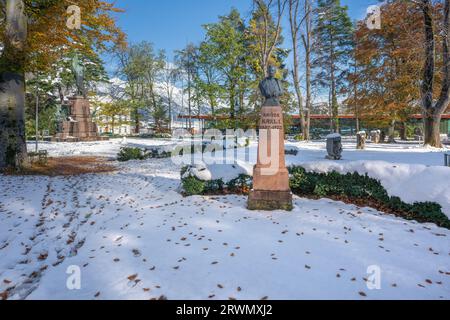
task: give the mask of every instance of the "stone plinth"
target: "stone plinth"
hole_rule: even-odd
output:
[[[77,97],[69,98],[70,104],[70,115],[68,120],[61,123],[58,134],[54,137],[53,141],[62,142],[94,141],[107,140],[107,138],[99,137],[97,125],[92,120],[89,101],[85,98],[78,95]]]
[[[292,210],[292,195],[289,184],[289,174],[286,167],[285,158],[284,131],[282,107],[277,106],[266,106],[261,109],[260,132],[258,151],[258,161],[254,168],[253,183],[253,189],[250,193],[247,207],[251,210]]]

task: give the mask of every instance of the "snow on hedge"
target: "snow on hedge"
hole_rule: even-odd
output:
[[[190,167],[186,173],[181,178],[186,178],[192,175],[202,181],[206,181],[217,180],[222,179],[226,183],[238,177],[242,174],[252,176],[253,174],[253,166],[241,161],[238,161],[234,164],[200,164]]]
[[[336,171],[340,173],[350,173],[357,172],[361,174],[367,174],[371,177],[379,180],[391,196],[398,196],[404,201],[408,203],[432,201],[442,205],[444,213],[450,217],[450,168],[433,166],[403,164],[399,164],[382,161],[371,161],[339,162],[322,161],[301,164],[306,170],[321,173],[327,173],[332,171]]]

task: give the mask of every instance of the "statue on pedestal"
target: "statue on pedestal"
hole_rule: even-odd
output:
[[[99,136],[97,124],[93,121],[90,109],[89,99],[87,98],[84,84],[85,76],[85,69],[79,54],[76,54],[72,61],[72,69],[76,83],[76,95],[73,97],[69,97],[69,102],[68,109],[63,120],[63,114],[61,109],[58,116],[58,132],[52,141],[63,142],[96,141],[105,140],[105,138]]]
[[[76,95],[86,97],[86,93],[84,83],[85,72],[84,67],[80,58],[78,54],[76,54],[73,59],[72,62],[72,70],[74,74],[76,82],[77,91]]]
[[[261,117],[259,127],[258,161],[254,168],[253,179],[253,190],[250,191],[248,202],[248,209],[253,210],[285,210],[289,211],[293,209],[293,204],[292,195],[289,184],[289,175],[285,161],[285,152],[284,129],[283,113],[279,99],[283,93],[281,82],[275,78],[276,68],[271,65],[268,69],[268,77],[261,82],[259,87],[263,96],[265,97],[265,101],[261,109]]]

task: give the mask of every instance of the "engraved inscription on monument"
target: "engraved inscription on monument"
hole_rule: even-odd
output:
[[[260,130],[282,130],[283,128],[283,115],[278,112],[263,112],[261,115],[261,119]]]

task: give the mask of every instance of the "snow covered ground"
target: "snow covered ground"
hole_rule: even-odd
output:
[[[181,164],[174,164],[170,158],[117,164],[118,172],[68,177],[20,177],[0,176],[0,295],[13,299],[146,299],[166,297],[173,299],[450,299],[450,231],[431,224],[420,224],[380,213],[370,208],[361,208],[325,199],[316,201],[296,198],[294,212],[251,212],[246,209],[246,198],[241,196],[183,198],[179,193]],[[346,143],[343,162],[325,161],[324,142],[307,144],[295,143],[301,152],[296,156],[287,156],[288,164],[301,163],[311,170],[361,171],[380,179],[391,194],[399,194],[405,201],[438,200],[445,208],[450,208],[449,191],[450,169],[442,167],[443,153],[407,145],[369,145],[367,151],[355,151],[353,143]],[[70,144],[46,144],[41,147],[54,156],[79,155],[115,156],[122,145],[120,139],[107,142]],[[81,290],[68,290],[67,280],[73,278],[66,272],[80,268]],[[249,152],[239,148],[240,158],[249,158],[248,167],[255,161],[257,146],[253,144]],[[127,144],[151,146],[172,143],[168,141],[145,141],[128,139]],[[380,269],[380,289],[370,290],[376,275],[370,272]],[[212,172],[220,172],[218,164]]]

